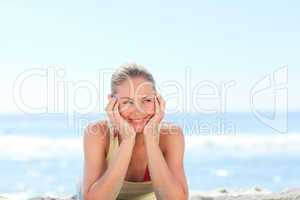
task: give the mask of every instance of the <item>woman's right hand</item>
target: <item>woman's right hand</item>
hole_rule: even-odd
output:
[[[114,95],[113,97],[109,96],[109,102],[105,109],[108,116],[110,122],[112,126],[112,128],[118,131],[121,137],[122,141],[126,141],[130,140],[131,141],[135,141],[136,132],[135,131],[133,127],[120,115],[119,108],[119,102],[118,102],[116,97]]]

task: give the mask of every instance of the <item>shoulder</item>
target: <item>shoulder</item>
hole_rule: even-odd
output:
[[[171,138],[175,138],[177,137],[182,138],[183,136],[183,131],[181,127],[179,125],[167,122],[164,122],[161,124],[160,133],[162,137],[170,139]]]
[[[84,131],[84,143],[87,148],[90,147],[99,146],[103,146],[105,149],[106,152],[107,148],[107,147],[109,144],[108,124],[106,120],[101,120],[103,121],[99,121],[88,124]]]
[[[184,134],[182,128],[178,125],[171,123],[167,122],[163,122],[160,131],[160,142],[161,146],[164,151],[165,152],[169,151],[175,147],[175,149],[183,149],[184,147]]]
[[[88,124],[88,126],[86,127],[84,132],[85,136],[92,136],[99,137],[105,135],[107,133],[108,129],[107,121],[103,120],[104,121],[99,121]]]

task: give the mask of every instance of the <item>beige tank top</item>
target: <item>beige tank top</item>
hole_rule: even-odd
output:
[[[118,196],[117,200],[156,200],[155,194],[154,194],[152,185],[152,181],[137,182],[133,182],[124,180],[123,185]],[[109,129],[109,149],[106,158],[108,165],[110,164],[112,159],[111,158],[116,154],[119,147],[119,144],[118,137],[114,137],[114,136],[110,128]]]

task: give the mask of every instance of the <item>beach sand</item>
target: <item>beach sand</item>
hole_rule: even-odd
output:
[[[287,189],[287,190],[281,192],[275,193],[273,193],[267,190],[257,187],[252,189],[247,189],[231,190],[223,188],[219,189],[209,192],[192,192],[190,196],[190,200],[300,200],[300,188]]]
[[[300,200],[300,187],[298,188],[294,188],[275,193],[273,193],[267,190],[257,187],[255,188],[249,189],[245,189],[231,190],[224,188],[217,189],[212,191],[196,192],[190,192],[190,196],[189,200]],[[63,198],[53,197],[37,197],[29,198],[29,200],[76,200],[78,199],[76,195],[71,196]],[[13,200],[15,199],[5,198],[6,197],[0,195],[0,200]]]

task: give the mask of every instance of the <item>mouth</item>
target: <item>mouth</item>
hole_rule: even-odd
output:
[[[143,118],[129,119],[130,122],[135,123],[141,123],[148,119],[148,117],[145,117]]]

